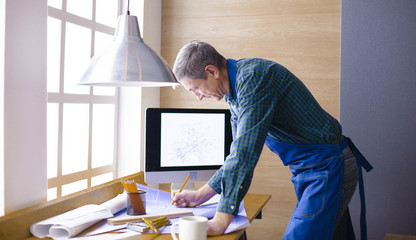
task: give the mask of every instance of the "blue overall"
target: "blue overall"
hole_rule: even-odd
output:
[[[364,191],[362,183],[361,162],[365,162],[367,171],[371,170],[371,166],[353,145],[350,139],[346,138],[337,144],[298,144],[282,143],[268,136],[265,143],[268,148],[279,156],[285,166],[289,166],[293,175],[292,179],[297,197],[298,201],[284,235],[283,239],[292,240],[297,239],[320,240],[331,239],[336,226],[337,214],[342,192],[342,187],[344,171],[344,163],[342,151],[349,145],[357,160],[360,176],[359,184],[362,208],[362,218],[364,214],[364,221],[361,221],[361,239],[366,240],[365,211]]]

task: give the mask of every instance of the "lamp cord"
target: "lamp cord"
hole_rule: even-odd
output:
[[[130,3],[130,0],[128,0],[127,3],[127,15],[130,15],[129,7]]]

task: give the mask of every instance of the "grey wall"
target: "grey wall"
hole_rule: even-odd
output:
[[[369,239],[383,239],[386,233],[411,234],[416,235],[416,0],[343,0],[342,5],[341,51],[341,93],[340,120],[344,130],[344,134],[351,137],[356,145],[373,165],[374,170],[364,175],[366,192],[368,233]],[[356,236],[359,237],[359,212],[360,208],[358,190],[350,205]]]

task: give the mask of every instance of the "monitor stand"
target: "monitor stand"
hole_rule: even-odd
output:
[[[196,190],[194,184],[195,183],[191,181],[187,181],[187,182],[183,188],[183,190],[190,190],[192,191]],[[183,184],[184,183],[171,183],[171,192],[178,192],[181,188]]]

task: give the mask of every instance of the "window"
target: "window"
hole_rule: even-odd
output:
[[[111,180],[115,177],[115,164],[117,129],[117,114],[118,108],[117,101],[118,89],[110,87],[93,87],[81,86],[77,84],[91,57],[100,52],[111,43],[121,5],[121,0],[48,0],[48,44],[47,89],[48,95],[47,116],[48,200],[66,195]]]

